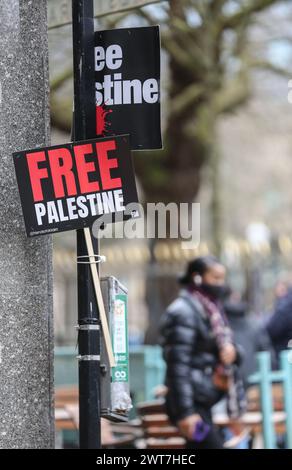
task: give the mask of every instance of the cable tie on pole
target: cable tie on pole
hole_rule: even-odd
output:
[[[95,254],[91,255],[87,255],[77,256],[77,264],[86,264],[90,265],[93,264],[97,264],[106,262],[106,258],[104,255],[100,255]]]
[[[100,325],[96,324],[86,324],[84,325],[77,325],[76,324],[75,329],[81,331],[96,330],[100,330]]]
[[[100,355],[78,355],[77,357],[78,361],[100,361]]]

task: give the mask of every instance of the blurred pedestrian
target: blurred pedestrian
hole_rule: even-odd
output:
[[[248,314],[248,303],[240,299],[240,295],[237,299],[233,293],[224,303],[224,310],[228,319],[229,324],[233,332],[235,341],[237,345],[241,346],[244,354],[240,367],[240,374],[243,379],[245,387],[248,387],[248,377],[257,370],[256,353],[262,351],[270,351],[273,359],[273,348],[268,334],[265,328],[256,318],[252,317]]]
[[[288,283],[284,283],[281,281],[277,283],[275,290],[275,301],[274,312],[267,323],[266,328],[271,340],[278,362],[279,360],[279,354],[281,351],[289,348],[289,343],[292,339],[292,288]]]
[[[212,422],[211,409],[213,405],[227,395],[229,410],[233,415],[240,414],[244,405],[244,399],[236,371],[240,356],[222,309],[222,301],[229,290],[225,283],[226,271],[224,266],[213,256],[207,256],[194,259],[188,264],[186,272],[179,280],[183,287],[178,297],[168,308],[162,319],[161,332],[164,358],[167,364],[166,379],[167,392],[166,399],[167,412],[172,422],[176,424],[181,432],[186,437],[188,448],[223,448],[223,441]]]

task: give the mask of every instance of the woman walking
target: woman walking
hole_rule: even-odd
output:
[[[228,293],[228,288],[225,283],[226,269],[214,256],[198,257],[189,263],[185,274],[180,278],[180,282],[183,287],[178,297],[168,308],[162,319],[161,332],[164,358],[167,364],[166,385],[168,390],[166,400],[167,412],[172,422],[176,424],[182,434],[187,440],[187,448],[208,448],[219,449],[223,448],[223,441],[212,422],[211,407],[225,396],[228,400],[228,411],[235,418],[245,406],[240,381],[237,376],[237,367],[240,357],[238,350],[234,343],[232,333],[222,310],[221,302]]]

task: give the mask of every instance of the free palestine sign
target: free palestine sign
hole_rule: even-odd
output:
[[[149,27],[129,28],[101,31],[95,32],[95,48],[94,52],[95,74],[96,136],[104,136],[126,134],[130,134],[130,146],[132,150],[146,150],[162,148],[161,131],[160,94],[160,35],[158,26]]]
[[[116,215],[118,221],[129,218],[125,212],[126,206],[131,203],[137,203],[138,200],[128,135],[77,142],[51,147],[17,152],[13,154],[15,168],[27,235],[33,236],[88,227],[98,218],[107,215]]]

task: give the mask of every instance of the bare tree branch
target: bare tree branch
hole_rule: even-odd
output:
[[[250,60],[249,65],[252,68],[256,68],[269,71],[273,73],[289,79],[291,79],[292,77],[292,69],[289,69],[282,67],[276,65],[271,62],[264,60]]]
[[[51,122],[52,126],[57,128],[66,132],[70,132],[72,123],[72,114],[73,106],[72,99],[68,98],[64,98],[56,97],[54,93],[51,97],[50,107],[51,113]]]
[[[203,94],[205,90],[205,86],[193,84],[188,87],[179,95],[174,98],[170,104],[170,111],[173,115],[177,115],[185,111],[185,109],[193,105]]]
[[[70,67],[68,68],[63,70],[60,74],[53,78],[50,82],[50,88],[51,92],[52,92],[58,89],[64,82],[73,77],[73,71],[72,67]]]
[[[259,12],[271,6],[277,2],[277,0],[250,0],[248,4],[247,4],[239,11],[233,15],[229,16],[225,16],[222,20],[221,29],[235,28],[247,18],[254,14]],[[283,1],[289,1],[285,0]]]
[[[246,72],[240,72],[237,77],[232,80],[227,82],[223,89],[216,93],[214,99],[214,110],[217,115],[235,110],[239,106],[246,102],[250,95],[250,90],[248,76]]]
[[[195,77],[198,70],[196,64],[194,60],[187,50],[179,45],[177,41],[174,40],[171,36],[166,34],[161,34],[161,42],[163,47],[177,63],[191,72],[193,72]]]

